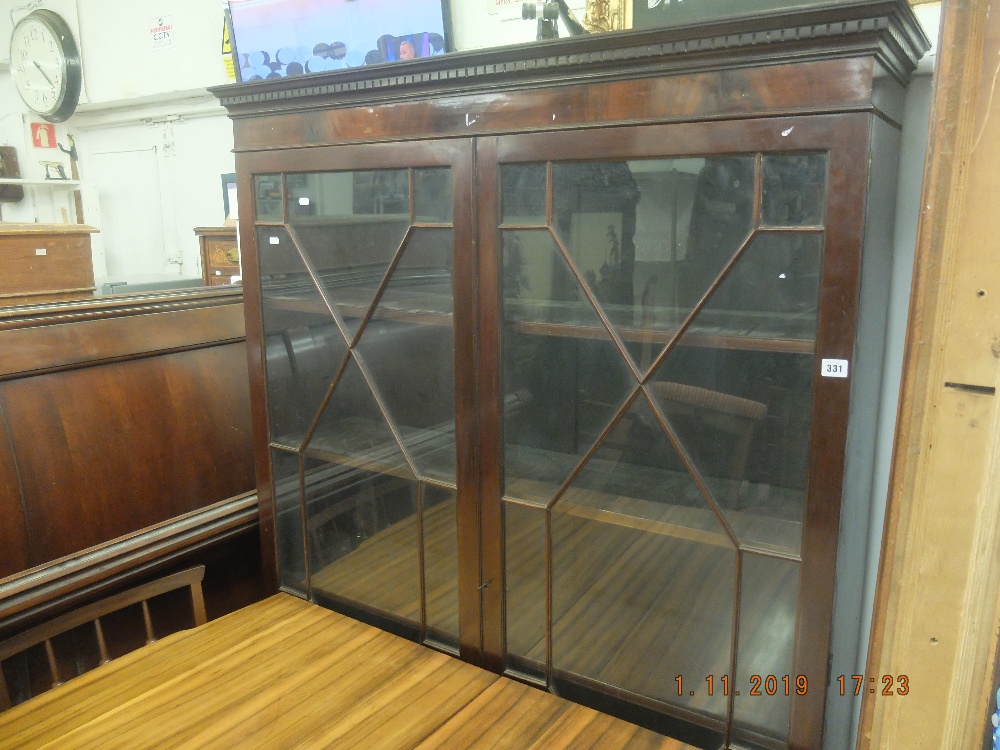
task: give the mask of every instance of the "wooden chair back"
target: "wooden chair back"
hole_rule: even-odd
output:
[[[731,460],[728,469],[728,478],[735,481],[731,497],[718,499],[733,508],[739,508],[739,484],[745,477],[748,458],[755,431],[767,416],[767,404],[708,389],[672,382],[652,382],[651,387],[667,411],[667,416],[679,415],[694,418],[706,427],[718,432],[730,435],[734,441],[731,450]]]
[[[11,708],[11,697],[2,668],[3,661],[34,646],[44,643],[52,680],[52,688],[62,683],[52,642],[53,638],[88,622],[93,622],[100,656],[100,664],[106,664],[110,659],[100,618],[134,604],[141,603],[147,646],[156,640],[149,611],[148,600],[165,593],[186,587],[190,589],[195,626],[206,623],[206,612],[201,584],[204,577],[205,567],[201,565],[162,578],[89,604],[28,630],[0,643],[0,711]]]

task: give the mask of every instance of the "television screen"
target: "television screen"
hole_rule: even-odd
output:
[[[445,52],[445,32],[442,0],[229,0],[232,29],[239,78],[242,82],[431,56]]]

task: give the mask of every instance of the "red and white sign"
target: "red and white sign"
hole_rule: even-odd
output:
[[[53,149],[57,147],[55,129],[55,125],[48,123],[31,123],[31,131],[32,143],[35,148]]]
[[[174,26],[172,16],[166,16],[162,17],[155,17],[150,19],[150,29],[152,49],[159,50],[172,48],[174,45],[173,35],[174,31]]]

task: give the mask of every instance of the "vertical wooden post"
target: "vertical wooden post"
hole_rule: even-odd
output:
[[[866,679],[859,737],[858,748],[974,748],[980,745],[986,728],[1000,614],[1000,421],[998,414],[1000,369],[1000,194],[996,187],[1000,168],[1000,0],[945,0],[907,343],[888,506]],[[890,677],[896,693],[906,675],[907,695],[881,695],[883,676]]]

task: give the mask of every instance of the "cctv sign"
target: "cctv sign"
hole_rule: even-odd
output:
[[[173,38],[174,30],[173,21],[171,16],[155,17],[150,19],[150,29],[152,49],[157,50],[172,48],[174,43]]]

